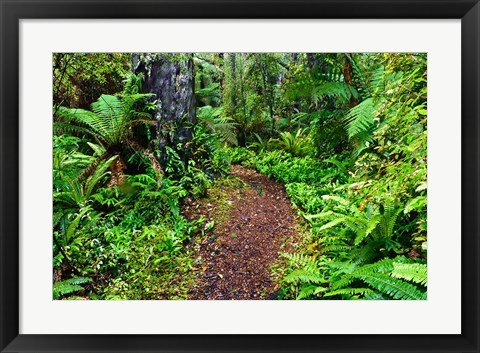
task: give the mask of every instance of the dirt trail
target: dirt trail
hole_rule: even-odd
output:
[[[222,217],[222,221],[215,220],[216,224],[212,235],[200,245],[195,256],[198,260],[198,267],[196,285],[191,292],[191,299],[227,300],[236,299],[273,299],[278,288],[278,284],[271,279],[271,266],[278,257],[279,251],[287,251],[295,240],[296,232],[296,214],[286,194],[284,186],[254,171],[241,166],[233,166],[231,174],[245,181],[248,186],[240,188],[229,187],[223,190],[228,196],[228,204]],[[208,217],[215,206],[211,203],[196,205],[197,214],[189,217],[198,217],[200,213]],[[283,243],[286,248],[281,248]]]

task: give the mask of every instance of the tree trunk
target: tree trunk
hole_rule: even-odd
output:
[[[344,78],[346,83],[351,86],[354,87],[353,78],[353,71],[351,63],[349,54],[345,53],[343,67],[343,72]],[[350,98],[350,108],[354,107],[355,106],[359,104],[358,100],[353,97],[353,94]]]
[[[143,92],[156,94],[157,105],[154,114],[157,124],[156,144],[160,154],[158,158],[160,164],[164,169],[167,158],[166,147],[174,149],[179,155],[182,161],[186,167],[190,154],[188,142],[192,139],[192,133],[193,127],[196,122],[195,108],[194,81],[195,76],[193,54],[156,54],[150,55],[144,54],[142,55],[133,55],[134,73],[143,73],[144,77]]]

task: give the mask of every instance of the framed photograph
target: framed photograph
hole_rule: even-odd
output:
[[[478,335],[479,270],[478,213],[478,157],[480,5],[477,0],[321,1],[161,1],[0,1],[2,20],[1,59],[1,204],[0,352],[159,352],[236,351],[329,352],[479,352]]]

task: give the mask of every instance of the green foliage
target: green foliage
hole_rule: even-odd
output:
[[[285,151],[295,156],[300,157],[304,157],[311,154],[312,150],[311,141],[308,137],[303,135],[304,131],[299,128],[295,134],[288,132],[281,132],[279,139],[272,140],[270,144],[277,148]]]
[[[340,294],[338,290],[350,285],[356,280],[360,280],[371,287],[372,289],[380,294],[384,294],[394,299],[426,300],[426,292],[427,270],[425,264],[415,263],[411,263],[407,258],[398,258],[393,260],[389,259],[384,259],[372,264],[358,267],[354,271],[343,276],[337,281],[333,283],[331,287],[334,291],[328,295],[333,296]],[[371,295],[376,292],[369,291],[367,294]],[[421,284],[419,287],[415,283]]]
[[[375,105],[372,98],[368,98],[349,110],[345,117],[347,125],[347,131],[350,139],[356,139],[358,144],[363,146],[365,142],[372,142],[375,123],[375,111],[377,107]]]
[[[162,170],[157,161],[160,145],[157,139],[158,127],[151,113],[159,103],[150,95],[142,93],[142,77],[128,73],[130,56],[121,54],[54,54],[53,247],[53,262],[58,281],[54,285],[54,298],[65,299],[79,292],[92,299],[186,299],[193,284],[191,242],[206,229],[202,218],[188,222],[182,215],[183,199],[208,197],[215,179],[227,176],[231,163],[240,163],[285,184],[286,192],[305,224],[300,245],[284,256],[280,280],[282,299],[392,299],[425,300],[427,288],[427,76],[426,54],[404,53],[369,54],[301,53],[199,53],[192,55],[195,66],[196,123],[188,127],[194,133],[191,140],[162,148]],[[169,61],[181,60],[186,54],[163,54]],[[65,280],[66,273],[74,273],[76,277]]]
[[[111,185],[123,183],[123,171],[126,167],[122,157],[123,148],[124,144],[130,147],[130,153],[144,153],[149,156],[153,167],[159,170],[159,166],[149,151],[141,146],[135,141],[133,127],[138,124],[154,124],[148,113],[140,110],[135,109],[137,104],[146,98],[152,96],[151,94],[134,94],[121,97],[106,95],[101,95],[99,99],[91,105],[92,111],[74,108],[57,107],[58,120],[53,123],[55,134],[72,133],[91,138],[101,146],[103,153],[99,154],[83,172],[78,179],[84,179],[93,173],[101,162],[108,159],[110,163],[114,162],[111,168]],[[97,152],[101,150],[97,147]]]
[[[308,299],[316,297],[328,289],[322,285],[328,283],[324,270],[325,267],[323,262],[307,256],[299,254],[283,254],[290,262],[289,266],[292,270],[289,274],[282,279],[283,284],[289,287],[295,294],[296,299]]]
[[[315,260],[297,255],[294,257],[288,256],[291,261],[291,271],[283,280],[284,285],[289,286],[297,299],[370,299],[374,297],[388,299],[426,300],[426,265],[421,263],[413,263],[408,258],[383,259],[375,263],[361,266],[340,266],[327,260],[325,256],[321,257],[321,261]]]
[[[81,108],[86,108],[103,94],[113,94],[122,90],[123,84],[122,80],[129,71],[130,61],[130,55],[123,53],[53,53],[53,100],[54,106],[61,106]]]
[[[128,95],[121,98],[110,95],[101,95],[99,99],[91,105],[92,111],[81,109],[73,108],[58,107],[57,114],[63,121],[54,123],[54,130],[61,132],[77,132],[81,134],[85,133],[92,137],[105,147],[114,146],[126,142],[131,132],[130,130],[134,124],[142,122],[139,118],[149,119],[149,115],[141,112],[135,112],[132,107],[138,102],[152,94],[136,94],[134,95]]]
[[[237,145],[238,143],[235,126],[236,124],[231,117],[224,115],[224,107],[219,107],[215,108],[211,106],[205,106],[197,109],[197,117],[200,121],[210,133],[215,134],[215,138],[220,141],[232,145]]]
[[[53,288],[53,299],[59,299],[60,297],[84,290],[84,289],[81,285],[92,281],[90,278],[80,277],[74,277],[69,279],[61,281],[54,283]]]
[[[408,263],[394,262],[394,267],[392,273],[391,271],[391,276],[395,278],[399,278],[426,286],[427,282],[427,267],[425,264],[413,263]]]

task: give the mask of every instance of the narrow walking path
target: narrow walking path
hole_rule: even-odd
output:
[[[273,299],[279,287],[272,278],[271,266],[279,256],[279,251],[287,251],[295,241],[296,231],[296,214],[286,194],[284,186],[254,171],[241,166],[232,166],[231,174],[244,181],[243,185],[222,187],[222,194],[226,200],[214,199],[207,202],[205,200],[189,205],[187,215],[190,219],[202,216],[215,222],[212,234],[198,246],[195,256],[196,284],[191,293],[190,299],[228,300],[233,299]]]

